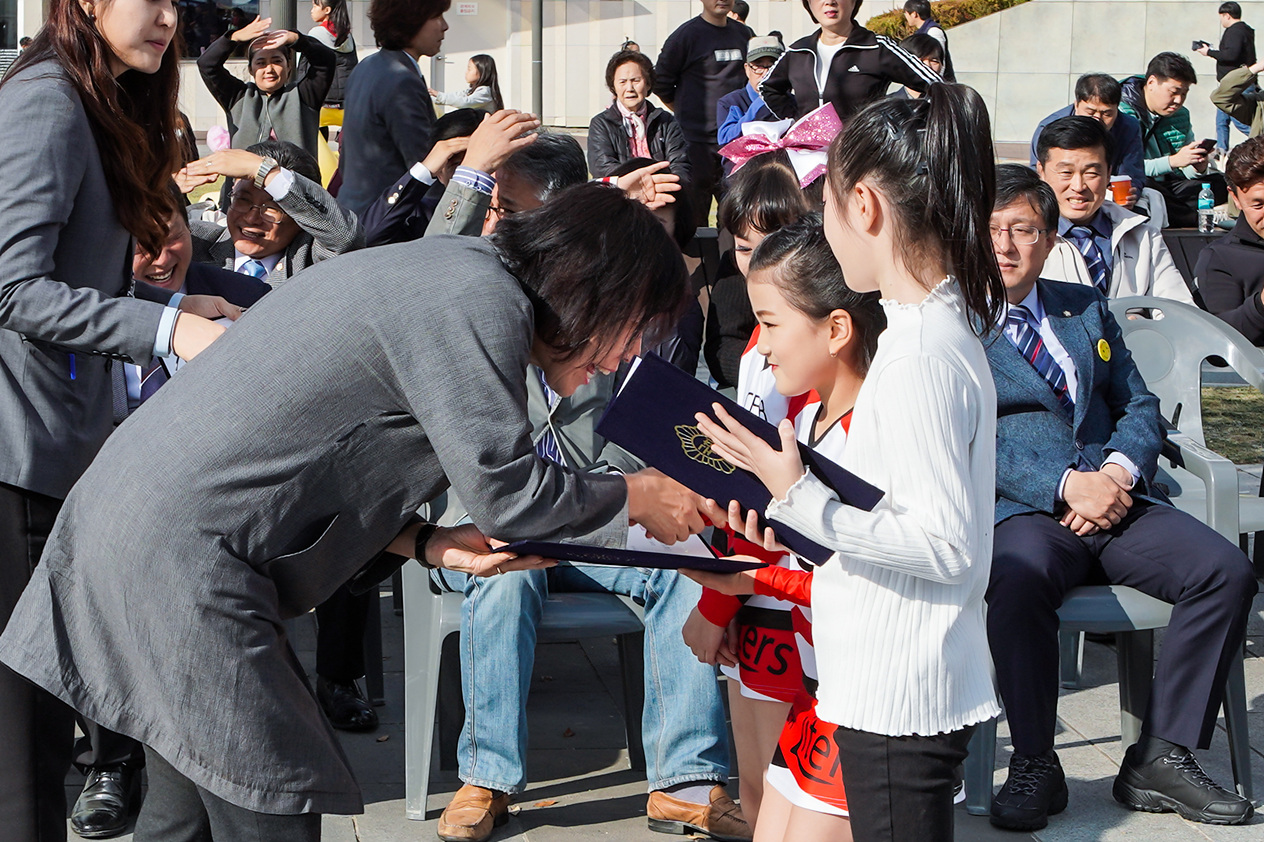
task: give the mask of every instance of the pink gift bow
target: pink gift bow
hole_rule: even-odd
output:
[[[826,103],[789,127],[779,139],[773,139],[761,133],[753,133],[734,139],[719,150],[719,154],[734,163],[733,174],[754,157],[780,149],[786,150],[799,178],[801,187],[805,188],[826,171],[826,165],[823,156],[834,138],[842,129],[842,124],[832,103]]]

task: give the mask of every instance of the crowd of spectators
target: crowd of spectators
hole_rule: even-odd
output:
[[[925,0],[904,3],[910,36],[898,43],[857,21],[861,0],[803,0],[805,37],[754,33],[745,0],[708,0],[651,55],[625,40],[604,68],[611,104],[591,118],[585,145],[505,102],[491,56],[470,58],[461,91],[432,90],[418,62],[442,49],[445,0],[372,0],[368,16],[378,50],[359,61],[345,0],[314,0],[307,35],[241,17],[214,39],[211,9],[190,7],[198,70],[228,123],[227,146],[199,158],[176,103],[175,6],[168,0],[51,0],[49,21],[0,86],[0,265],[0,455],[2,577],[0,722],[25,750],[0,777],[20,797],[0,810],[18,840],[64,836],[63,775],[73,760],[88,776],[70,825],[89,839],[124,831],[147,766],[151,786],[134,838],[156,841],[172,828],[236,839],[317,840],[320,812],[355,811],[359,794],[331,730],[373,730],[378,716],[360,686],[369,588],[347,583],[392,555],[424,562],[438,587],[462,594],[460,787],[438,821],[442,840],[487,841],[528,782],[526,703],[542,606],[551,590],[608,591],[644,606],[648,827],[727,840],[863,837],[949,839],[963,753],[973,727],[999,711],[985,652],[990,651],[1016,748],[991,820],[1005,829],[1034,831],[1067,806],[1067,784],[1052,743],[1057,691],[1057,606],[1068,589],[1099,575],[1176,603],[1139,743],[1128,751],[1113,792],[1124,805],[1222,825],[1249,820],[1252,806],[1202,773],[1192,750],[1207,748],[1229,660],[1240,647],[1255,582],[1239,550],[1172,506],[1155,480],[1161,421],[1105,302],[1143,294],[1208,308],[1254,343],[1264,343],[1264,123],[1253,31],[1226,2],[1216,60],[1219,151],[1196,137],[1184,102],[1197,78],[1189,58],[1163,51],[1137,76],[1082,75],[1071,103],[1034,127],[1029,165],[994,166],[987,109],[956,77],[947,35]],[[649,349],[723,390],[794,439],[879,483],[891,499],[866,512],[840,505],[786,447],[775,453],[726,415],[699,421],[720,457],[755,474],[774,496],[768,515],[840,553],[820,568],[788,552],[741,512],[700,497],[595,431],[635,356]],[[714,548],[772,562],[760,575],[706,575],[513,558],[483,537],[693,543],[712,524]],[[1240,213],[1183,278],[1161,230],[1195,225],[1204,187]],[[295,663],[280,621],[314,609],[319,627],[314,688]],[[684,255],[714,206],[722,255],[686,278]],[[714,668],[726,672],[742,796],[730,798],[730,734]],[[340,120],[337,173],[321,174],[331,108]],[[204,668],[163,687],[157,666],[170,656]],[[131,588],[179,589],[161,615]],[[222,181],[219,196],[190,205],[189,193]],[[224,65],[244,48],[246,80]],[[73,706],[85,736],[72,752]],[[111,527],[128,537],[100,550]],[[37,622],[55,602],[59,623]]]

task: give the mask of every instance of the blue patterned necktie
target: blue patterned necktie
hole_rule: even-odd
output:
[[[1073,225],[1067,230],[1067,235],[1073,242],[1085,259],[1086,265],[1094,284],[1103,295],[1108,295],[1109,291],[1106,262],[1103,254],[1095,239],[1095,232],[1087,226],[1079,225]]]
[[[1049,384],[1053,390],[1060,406],[1070,414],[1074,414],[1074,402],[1068,391],[1065,374],[1062,369],[1047,350],[1038,330],[1033,314],[1023,305],[1012,305],[1009,310],[1006,322],[1016,329],[1015,345],[1022,355]]]
[[[250,276],[260,280],[265,280],[268,274],[266,267],[262,262],[256,259],[250,259],[241,265],[239,272]]]

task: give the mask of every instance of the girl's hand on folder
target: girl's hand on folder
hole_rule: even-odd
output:
[[[799,452],[793,424],[788,420],[783,420],[778,426],[781,442],[781,450],[775,450],[729,415],[719,403],[713,403],[712,408],[718,422],[701,413],[695,416],[701,430],[712,442],[713,452],[737,467],[755,474],[776,500],[784,499],[789,490],[803,475],[805,470]]]
[[[736,622],[731,622],[727,628],[715,625],[707,620],[695,606],[682,628],[682,635],[685,642],[701,663],[718,664],[731,667],[738,667],[738,662],[732,643],[736,635]]]
[[[744,570],[731,573],[686,569],[682,568],[681,573],[704,587],[732,596],[751,595],[756,594],[755,585],[756,579],[754,570]],[[736,555],[729,558],[735,561],[745,561],[761,563],[760,559],[749,556]]]
[[[770,527],[760,528],[758,512],[749,509],[743,519],[740,502],[735,500],[729,503],[728,522],[734,531],[750,542],[770,552],[789,553],[789,549],[777,541],[774,530]]]

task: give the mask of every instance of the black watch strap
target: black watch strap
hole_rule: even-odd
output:
[[[425,551],[426,545],[440,527],[439,525],[427,522],[422,522],[417,533],[414,546],[414,558],[424,567],[428,569],[436,569],[436,565],[431,564],[426,560]]]

